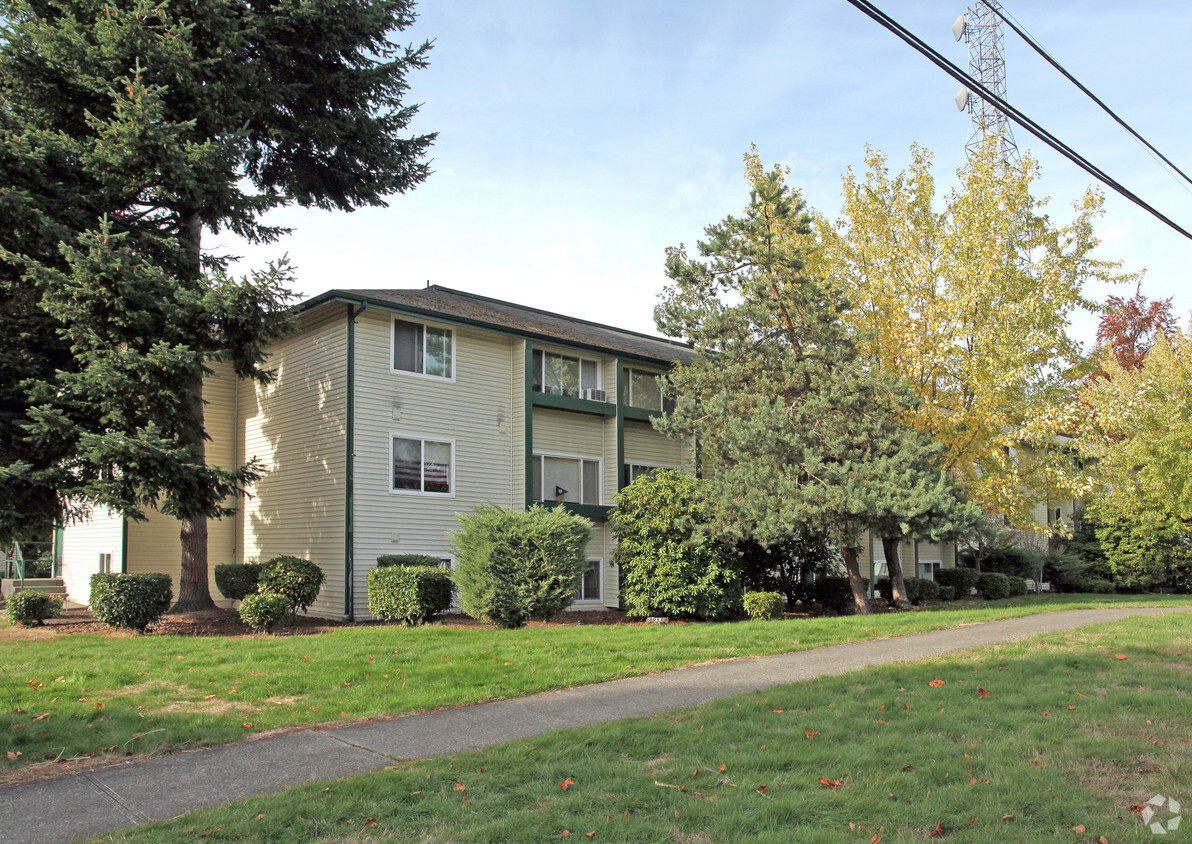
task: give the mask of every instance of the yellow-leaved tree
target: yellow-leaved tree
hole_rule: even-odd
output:
[[[869,148],[863,178],[850,170],[843,179],[843,210],[837,222],[820,218],[820,272],[853,307],[841,315],[857,330],[861,354],[878,367],[903,377],[920,401],[907,415],[907,422],[944,445],[943,466],[976,504],[989,513],[1004,515],[1012,525],[1029,530],[1060,530],[1059,525],[1039,526],[1031,512],[1040,499],[1081,497],[1088,484],[1065,444],[1083,412],[1076,398],[1083,373],[1081,347],[1068,333],[1073,314],[1097,308],[1084,292],[1090,283],[1126,281],[1118,263],[1096,258],[1093,222],[1101,213],[1102,195],[1091,188],[1075,206],[1074,220],[1060,226],[1044,213],[1046,202],[1030,192],[1040,168],[1030,156],[1005,164],[993,142],[971,157],[959,174],[959,185],[938,196],[928,151],[915,145],[908,169],[891,177],[884,154]],[[898,536],[881,537],[888,554],[897,553]]]

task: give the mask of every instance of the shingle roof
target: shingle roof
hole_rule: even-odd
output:
[[[494,328],[529,337],[616,354],[621,354],[663,362],[687,362],[698,356],[691,346],[681,342],[611,327],[580,319],[434,285],[423,288],[409,289],[370,289],[332,290],[305,303],[309,308],[328,300],[346,298],[377,306],[391,306],[402,311]]]

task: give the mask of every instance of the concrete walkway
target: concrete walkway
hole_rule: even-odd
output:
[[[882,640],[854,643],[771,657],[746,658],[519,698],[460,707],[427,714],[322,730],[306,729],[256,741],[188,752],[0,789],[0,844],[69,841],[258,795],[274,793],[294,785],[379,770],[398,761],[452,754],[565,728],[581,727],[636,716],[644,716],[729,696],[870,666],[915,660],[1093,624],[1191,609],[1176,607],[1061,611]]]

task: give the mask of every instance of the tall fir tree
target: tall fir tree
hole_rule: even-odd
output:
[[[202,251],[202,233],[229,230],[253,242],[272,242],[283,230],[263,224],[261,214],[286,203],[347,211],[411,189],[427,177],[426,152],[434,136],[404,134],[417,107],[405,104],[408,71],[425,66],[430,44],[401,47],[390,39],[413,22],[412,0],[184,0],[167,4],[145,0],[0,1],[0,249],[5,263],[0,288],[6,307],[0,323],[19,340],[0,363],[13,369],[0,394],[3,472],[24,499],[0,498],[6,530],[15,531],[19,510],[74,514],[90,505],[107,506],[137,518],[147,506],[177,516],[181,523],[182,567],[178,610],[211,607],[207,573],[206,522],[229,513],[230,504],[258,474],[256,463],[222,469],[205,465],[202,381],[212,360],[228,360],[239,377],[269,380],[261,345],[285,331],[290,271],[284,261],[240,280],[229,275],[227,262]]]
[[[782,170],[765,171],[755,153],[745,157],[752,196],[744,215],[709,226],[694,258],[681,247],[668,251],[667,273],[671,281],[655,314],[661,331],[692,341],[703,357],[673,370],[669,388],[677,398],[676,409],[657,423],[665,433],[695,435],[701,445],[701,462],[710,472],[716,507],[716,529],[772,546],[802,526],[828,533],[842,554],[858,613],[870,612],[858,561],[862,532],[891,521],[912,523],[924,530],[962,519],[966,510],[934,463],[935,451],[930,442],[898,421],[912,400],[904,384],[859,362],[854,341],[840,318],[848,305],[808,269],[808,257],[818,248],[809,216],[798,192],[788,187]]]

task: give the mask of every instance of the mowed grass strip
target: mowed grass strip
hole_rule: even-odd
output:
[[[83,634],[34,636],[0,646],[0,780],[46,775],[123,758],[226,743],[258,733],[299,726],[350,721],[424,711],[655,672],[711,660],[797,651],[821,646],[905,634],[1073,607],[1189,602],[1187,597],[1064,596],[967,603],[905,614],[724,624],[584,626],[506,631],[473,628],[374,626],[350,627],[310,636],[274,637],[148,637]]]
[[[1176,614],[1094,627],[915,663],[876,668],[782,687],[657,716],[562,732],[336,782],[320,783],[112,835],[101,840],[130,842],[200,840],[250,842],[401,841],[442,842],[579,840],[653,842],[920,842],[939,838],[960,842],[1114,842],[1155,840],[1132,807],[1159,793],[1192,803],[1192,616]]]

